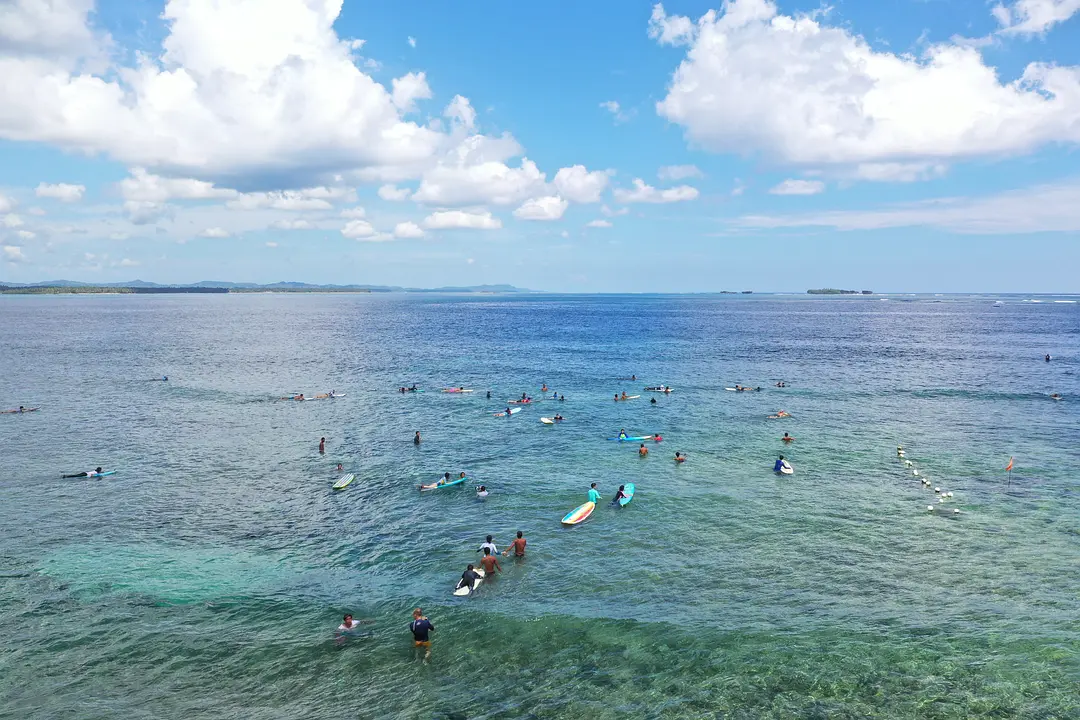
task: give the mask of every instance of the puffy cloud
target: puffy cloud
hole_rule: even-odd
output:
[[[21,227],[24,223],[20,216],[8,213],[2,218],[0,218],[0,226],[11,228]]]
[[[864,163],[856,166],[853,174],[855,178],[863,180],[883,182],[910,182],[926,180],[943,176],[947,171],[947,167],[944,163],[926,162],[910,162],[906,163]]]
[[[508,151],[517,152],[521,149],[512,138],[504,137],[494,141],[483,136],[472,136],[466,139],[435,167],[424,173],[419,186],[411,198],[417,203],[444,206],[487,204],[504,205],[514,204],[543,193],[546,187],[545,176],[532,161],[523,157],[518,168],[512,168],[504,162]]]
[[[780,195],[812,195],[822,193],[826,187],[822,181],[814,180],[786,179],[769,190],[769,194]]]
[[[85,192],[85,186],[64,183],[50,184],[42,182],[35,188],[35,193],[37,197],[53,198],[65,202],[75,202],[81,200]]]
[[[553,183],[561,196],[572,202],[581,203],[592,203],[599,202],[602,193],[607,186],[611,171],[597,171],[589,172],[583,164],[559,169],[554,178]]]
[[[641,178],[635,178],[633,182],[634,188],[630,190],[621,188],[614,189],[614,196],[617,201],[624,204],[635,203],[667,203],[694,200],[698,197],[699,193],[697,189],[686,185],[678,186],[661,190],[647,184]]]
[[[230,233],[226,230],[220,227],[210,227],[199,233],[200,237],[207,238],[225,238],[230,237]]]
[[[123,258],[118,263],[119,267],[137,267],[141,265],[141,261],[134,260],[127,258]]]
[[[846,28],[823,25],[812,16],[781,16],[772,0],[728,0],[721,12],[709,11],[694,25],[666,15],[658,4],[650,28],[660,42],[686,42],[690,46],[657,110],[660,115],[684,127],[688,141],[717,152],[762,153],[782,162],[812,165],[938,161],[958,157],[1029,152],[1049,142],[1080,142],[1080,68],[1031,63],[1015,82],[1001,83],[994,68],[986,65],[978,48],[960,42],[931,45],[920,58],[876,50]]]
[[[432,97],[432,93],[426,81],[425,72],[415,73],[411,72],[392,81],[392,102],[398,110],[404,113],[412,112],[415,108],[415,101],[421,99],[428,99]]]
[[[601,205],[601,213],[608,217],[615,217],[625,215],[629,213],[630,209],[626,207],[615,209],[610,208],[606,205]]]
[[[121,194],[126,200],[159,203],[174,199],[199,200],[236,198],[240,195],[236,190],[217,187],[212,183],[189,178],[170,178],[152,174],[143,168],[137,167],[130,170],[130,175],[119,183]]]
[[[451,211],[436,211],[423,220],[423,228],[435,230],[448,229],[473,229],[492,230],[501,228],[503,223],[497,218],[493,217],[490,212],[468,212],[455,210]]]
[[[0,193],[0,213],[7,213],[14,209],[16,202]]]
[[[366,217],[366,210],[360,206],[356,206],[351,208],[347,208],[341,211],[340,216],[347,218],[351,218],[358,219]]]
[[[272,13],[251,0],[166,0],[162,16],[168,28],[159,55],[140,54],[138,64],[97,74],[61,61],[58,53],[75,53],[82,59],[108,46],[105,38],[94,39],[87,22],[92,0],[21,0],[0,4],[0,137],[18,141],[42,142],[84,152],[105,154],[115,160],[173,176],[206,179],[238,178],[250,183],[291,181],[292,187],[332,172],[374,166],[405,164],[429,159],[448,142],[446,134],[402,119],[392,93],[355,66],[351,42],[340,39],[332,28],[342,6],[337,0],[277,0]],[[415,77],[397,93],[399,102],[417,98],[422,89]]]
[[[282,219],[273,222],[270,227],[273,229],[284,230],[303,230],[312,229],[313,225],[309,221],[302,219],[291,220],[289,219]]]
[[[389,201],[403,201],[408,199],[412,191],[407,188],[399,188],[393,184],[386,184],[379,187],[378,191],[378,196],[383,199]]]
[[[998,3],[991,12],[1002,26],[1001,34],[1033,35],[1043,33],[1055,25],[1067,20],[1080,11],[1080,0],[1017,0],[1010,6]]]
[[[660,180],[665,181],[674,181],[683,180],[689,178],[700,178],[704,175],[701,170],[694,165],[674,165],[661,167],[658,171],[657,175]]]
[[[467,131],[475,129],[476,113],[468,99],[460,95],[456,95],[444,110],[444,116],[451,120],[451,122]]]
[[[132,223],[138,225],[149,224],[173,215],[176,209],[171,206],[161,202],[134,200],[127,200],[123,206],[124,212]]]
[[[369,222],[360,219],[356,219],[348,222],[341,230],[341,234],[346,237],[352,239],[359,239],[374,237],[377,233],[373,226]]]
[[[26,230],[17,230],[15,234],[18,237],[23,240],[30,240],[36,238],[36,233]]]
[[[23,253],[22,248],[18,246],[4,245],[2,248],[5,260],[12,263],[18,263],[26,261],[26,257]]]
[[[586,223],[585,227],[590,228],[610,228],[614,226],[610,221],[601,219],[596,219]]]
[[[682,16],[668,16],[664,10],[662,4],[658,3],[653,7],[648,26],[648,36],[656,40],[662,45],[682,45],[690,43],[695,35],[695,27],[689,18]]]
[[[621,123],[630,120],[636,112],[633,108],[629,111],[624,111],[619,102],[612,100],[599,103],[599,107],[604,109],[611,113],[616,123]]]
[[[909,227],[932,227],[963,234],[1002,234],[1048,232],[1080,232],[1080,180],[1056,185],[1046,185],[980,197],[944,198],[867,210],[833,211],[778,216],[750,215],[739,218],[736,224],[744,227],[773,228],[825,227],[843,231]]]
[[[547,221],[560,219],[569,205],[568,201],[557,196],[547,196],[528,200],[513,212],[514,217],[523,220],[534,220]]]
[[[413,222],[403,222],[397,224],[394,229],[393,235],[398,238],[419,238],[424,236],[424,231],[420,226]]]

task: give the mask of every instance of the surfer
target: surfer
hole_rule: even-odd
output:
[[[785,460],[783,455],[779,455],[778,459],[774,465],[774,472],[779,473],[781,472],[785,465]]]
[[[1049,363],[1051,360],[1051,356],[1050,354],[1046,354],[1045,358],[1045,362]]]
[[[543,383],[542,386],[542,392],[545,393],[548,391],[548,386],[547,388],[546,383]]]
[[[682,463],[686,461],[686,456],[677,451],[675,454],[674,459],[676,463]]]
[[[589,502],[597,503],[601,499],[600,495],[596,489],[596,482],[590,484],[590,489],[588,493]]]
[[[324,454],[325,452],[325,437],[322,437],[319,444],[319,450],[320,454]]]
[[[508,556],[511,550],[513,549],[515,557],[521,558],[525,556],[525,550],[527,542],[523,535],[522,531],[518,530],[516,534],[516,539],[511,544],[503,553],[504,556]]]
[[[506,416],[510,416],[511,414],[511,409],[507,406],[504,412]]]
[[[629,378],[633,381],[637,381],[636,374],[632,374],[631,378]]]
[[[613,505],[621,507],[619,504],[619,500],[631,497],[625,493],[625,485],[620,485],[616,494],[611,503]]]
[[[644,444],[645,443],[642,443],[639,448],[639,456],[641,457],[645,457],[647,456],[649,451],[648,450]]]
[[[101,467],[97,467],[94,471],[85,471],[73,474],[62,474],[62,478],[92,477],[96,475],[101,475],[103,471]]]
[[[485,485],[480,485],[476,487],[478,499],[483,499],[487,497],[489,493]]]
[[[493,535],[487,535],[484,543],[480,546],[476,552],[483,553],[485,549],[489,549],[494,555],[499,552],[497,547],[493,541]]]
[[[564,417],[560,414],[556,414],[553,419],[556,421],[560,421],[564,420]]]
[[[627,393],[624,391],[623,391],[620,399],[623,400],[629,399],[628,398]]]
[[[414,647],[418,648],[422,647],[426,649],[425,657],[425,661],[430,658],[431,652],[431,642],[428,634],[436,629],[426,616],[424,616],[421,608],[415,608],[413,612],[413,621],[408,626],[414,637]]]
[[[619,440],[623,440],[627,438],[627,434],[625,430],[626,429],[620,429],[618,436]]]
[[[650,403],[654,405],[657,404],[657,401],[655,397],[650,399]]]
[[[653,440],[654,438],[654,442],[658,443],[662,441],[663,437],[659,434],[655,434]]]
[[[467,587],[471,590],[473,589],[477,581],[481,579],[481,576],[474,570],[474,566],[468,563],[467,568],[463,573],[462,576],[457,585],[457,588]]]
[[[784,443],[789,443],[793,442],[795,438],[791,437],[786,431],[781,439]]]
[[[338,463],[336,467],[336,471],[340,472],[343,471],[343,465],[342,463]]]
[[[564,395],[560,395],[559,400],[561,401],[565,401],[565,397]]]
[[[1058,393],[1054,393],[1050,395],[1050,398],[1056,400],[1061,400],[1062,396]]]
[[[490,548],[485,548],[483,556],[480,562],[488,578],[493,577],[492,573],[495,571],[501,572],[501,567],[498,562],[496,557],[491,552]]]
[[[489,399],[491,398],[491,392],[489,389],[486,394],[486,398]]]
[[[421,441],[421,436],[420,431],[415,431],[415,433],[413,441],[414,445],[420,445]]]

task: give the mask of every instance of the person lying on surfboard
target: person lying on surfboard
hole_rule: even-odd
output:
[[[445,472],[443,477],[439,479],[436,483],[425,485],[422,484],[418,487],[422,490],[427,489],[433,489],[445,485],[450,482],[450,476],[449,472]]]
[[[92,477],[96,475],[101,475],[103,471],[101,467],[97,467],[94,471],[85,471],[73,474],[62,474],[61,478]]]
[[[457,588],[467,587],[471,590],[474,586],[476,582],[480,577],[474,570],[474,566],[468,563],[467,568],[463,573],[462,576],[457,585]]]

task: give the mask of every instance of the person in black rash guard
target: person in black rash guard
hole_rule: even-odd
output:
[[[619,500],[623,498],[627,498],[628,496],[624,491],[626,486],[620,485],[616,494],[612,501],[610,505],[619,506]]]
[[[424,616],[421,608],[415,608],[413,612],[413,620],[409,625],[410,630],[414,636],[414,647],[418,648],[422,647],[426,649],[424,658],[425,662],[431,657],[431,642],[428,634],[436,629],[426,616]]]
[[[457,588],[467,587],[472,590],[477,580],[481,577],[476,573],[472,564],[468,564],[466,569],[462,575],[461,579],[458,584]]]

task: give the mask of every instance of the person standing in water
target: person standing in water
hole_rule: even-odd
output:
[[[1045,362],[1049,363],[1051,360],[1051,356],[1050,354],[1046,354],[1045,358]]]
[[[516,534],[516,539],[511,544],[502,554],[507,557],[512,549],[516,558],[523,558],[525,555],[525,550],[527,542],[523,535],[522,531],[518,530]]]
[[[489,550],[492,554],[496,554],[499,552],[497,546],[494,544],[492,535],[487,535],[484,543],[480,547],[477,552],[483,553],[485,550]]]
[[[686,456],[677,451],[675,454],[674,459],[676,463],[682,463],[686,461]]]
[[[612,505],[620,507],[619,500],[630,497],[625,493],[625,485],[620,485],[616,494],[616,495],[611,502],[611,506]]]
[[[320,438],[319,449],[319,453],[324,455],[325,451],[325,437]]]
[[[501,572],[501,567],[498,562],[496,557],[492,554],[490,548],[484,547],[484,554],[480,561],[488,579],[493,578],[493,573],[496,571]]]
[[[588,498],[589,502],[598,503],[601,498],[600,494],[596,489],[596,482],[590,484],[590,489],[588,492]]]
[[[431,642],[429,633],[434,631],[435,628],[428,618],[424,616],[421,608],[415,608],[413,612],[413,619],[409,626],[410,631],[414,634],[414,648],[424,648],[426,652],[424,656],[425,663],[430,658],[431,654]]]
[[[648,450],[644,444],[645,443],[642,443],[639,448],[639,456],[641,457],[645,457],[647,456],[649,451]]]
[[[421,436],[420,431],[415,431],[415,433],[413,441],[414,445],[420,445],[421,443]]]

